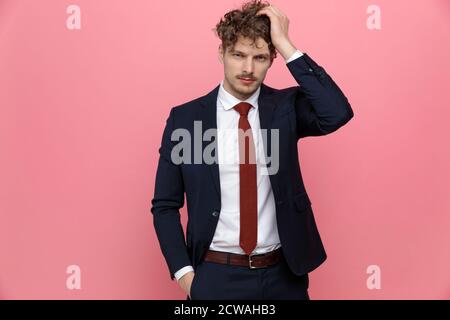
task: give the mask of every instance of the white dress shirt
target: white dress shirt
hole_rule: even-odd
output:
[[[240,115],[233,107],[242,101],[238,99],[224,89],[222,80],[220,84],[217,100],[217,143],[221,196],[221,208],[218,222],[209,250],[242,254],[246,254],[239,245],[240,226],[239,177],[239,166],[238,123]],[[252,131],[255,145],[257,170],[257,199],[258,213],[257,236],[257,244],[252,254],[258,254],[265,253],[276,249],[281,246],[277,227],[275,203],[267,169],[264,163],[264,150],[258,110],[258,99],[261,87],[259,87],[252,96],[244,101],[253,105],[248,114],[248,118]],[[186,272],[194,271],[192,266],[185,266],[173,274],[178,281]],[[288,63],[303,55],[298,49],[285,63]]]

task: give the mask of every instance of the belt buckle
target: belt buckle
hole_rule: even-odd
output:
[[[250,254],[249,257],[249,267],[250,269],[254,269],[263,268],[261,267],[257,267],[252,265],[252,257],[256,255],[260,255],[258,254]]]

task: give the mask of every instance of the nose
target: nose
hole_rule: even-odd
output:
[[[247,57],[246,61],[245,59],[243,70],[245,74],[252,74],[254,70],[254,62],[252,58],[253,57]]]

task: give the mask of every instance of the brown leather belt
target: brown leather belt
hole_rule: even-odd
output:
[[[267,267],[275,264],[279,262],[282,258],[281,247],[265,254],[254,254],[246,255],[223,252],[218,251],[208,250],[205,256],[204,261],[212,262],[217,263],[234,265],[243,266],[249,267],[250,269],[254,269]]]

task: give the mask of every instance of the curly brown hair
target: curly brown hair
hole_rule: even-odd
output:
[[[260,37],[265,40],[269,48],[271,61],[276,58],[277,54],[276,50],[271,40],[270,31],[270,19],[265,15],[261,15],[257,16],[256,13],[263,8],[270,5],[268,2],[259,0],[251,0],[251,1],[244,3],[241,8],[230,11],[224,15],[214,29],[217,36],[221,39],[224,53],[228,47],[233,47],[237,41],[239,36],[241,36],[252,39],[252,44],[255,44],[256,39]]]

